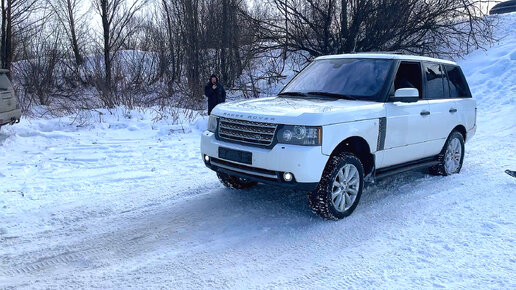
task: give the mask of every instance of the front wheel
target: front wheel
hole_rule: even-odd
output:
[[[364,184],[364,171],[361,161],[355,156],[349,153],[345,153],[332,157],[325,169],[321,180],[317,188],[308,195],[309,202],[313,212],[325,219],[332,220],[338,220],[350,215],[354,211],[357,206],[361,196]]]
[[[234,176],[223,173],[217,172],[217,175],[221,183],[225,186],[232,189],[246,189],[254,186],[257,185],[257,182],[251,181],[247,179]]]
[[[457,173],[459,173],[462,167],[464,156],[465,148],[463,135],[456,131],[451,133],[446,142],[441,153],[439,154],[438,158],[439,164],[436,165],[430,168],[430,173],[434,175],[441,175],[445,176]]]

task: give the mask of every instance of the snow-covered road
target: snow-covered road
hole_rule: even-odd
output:
[[[474,95],[479,100],[478,133],[467,145],[462,174],[446,177],[434,177],[421,172],[405,174],[384,179],[367,188],[356,211],[349,218],[336,222],[323,221],[310,212],[304,194],[264,185],[245,191],[232,191],[221,186],[213,173],[204,167],[199,152],[199,135],[207,120],[201,118],[187,126],[171,125],[165,120],[154,122],[152,113],[132,111],[88,116],[89,123],[79,128],[72,123],[74,116],[52,120],[32,119],[2,130],[0,139],[0,287],[45,288],[128,288],[340,288],[397,288],[450,287],[507,289],[516,287],[516,180],[503,173],[506,168],[516,169],[516,36],[485,52],[475,52],[462,63]],[[516,16],[507,19],[516,24]]]
[[[248,191],[233,191],[222,188],[212,173],[204,169],[198,157],[196,133],[179,140],[162,141],[172,158],[155,163],[149,162],[148,172],[131,175],[123,183],[107,170],[96,173],[83,173],[78,170],[93,161],[83,161],[54,182],[49,178],[47,188],[59,184],[71,189],[58,191],[46,189],[40,198],[37,189],[22,196],[15,187],[2,185],[3,195],[15,195],[18,202],[2,200],[1,269],[1,286],[76,287],[150,287],[165,286],[182,288],[305,287],[379,287],[460,286],[471,287],[483,285],[499,288],[515,287],[516,181],[503,173],[504,165],[485,158],[484,144],[490,141],[480,135],[477,141],[469,144],[463,174],[448,177],[431,177],[422,173],[404,175],[385,179],[368,188],[355,214],[340,222],[324,222],[310,213],[304,195],[263,185]],[[60,153],[76,151],[77,144],[72,144],[52,151],[44,160],[33,158],[23,160],[59,167],[59,160],[79,157],[72,152],[64,158]],[[113,137],[81,151],[92,160],[103,154],[97,146],[104,146],[113,159],[121,158],[127,152],[113,153],[117,139]],[[504,148],[514,141],[514,135],[500,144],[488,156],[499,157],[506,155]],[[90,185],[96,178],[115,183],[112,188],[104,184]],[[175,149],[181,145],[195,153],[180,162],[179,156],[189,155],[188,150]],[[142,163],[156,155],[149,153],[137,159]],[[136,157],[129,160],[127,167],[137,167]],[[142,141],[138,150],[153,146]],[[43,168],[39,174],[34,170],[27,173],[38,175],[46,174]],[[35,178],[34,182],[42,182],[49,177]],[[141,182],[141,176],[149,176],[147,182]]]

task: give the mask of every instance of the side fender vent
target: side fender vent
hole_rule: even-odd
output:
[[[387,122],[386,117],[381,117],[383,118],[379,118],[379,130],[377,146],[377,151],[385,150],[384,149],[385,142],[386,136],[386,128]]]

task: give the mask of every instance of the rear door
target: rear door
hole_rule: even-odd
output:
[[[431,129],[429,131],[429,142],[428,150],[431,155],[437,155],[441,150],[447,138],[452,130],[459,123],[458,118],[458,109],[457,98],[451,98],[445,69],[441,64],[430,62],[423,62],[425,90],[424,99],[428,100],[430,112]]]
[[[6,73],[6,71],[0,71],[0,112],[8,112],[16,109],[17,105],[17,101],[14,94],[14,90],[12,86],[12,84],[8,77]]]
[[[473,98],[466,80],[462,71],[460,67],[455,65],[450,65],[446,64],[442,66],[445,68],[447,74],[448,80],[450,98],[454,99],[457,107],[457,112],[456,116],[459,124],[463,125],[466,129],[468,131],[472,130],[476,125],[476,102]]]

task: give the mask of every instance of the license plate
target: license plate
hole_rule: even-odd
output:
[[[243,151],[237,150],[221,147],[219,147],[218,154],[219,154],[219,158],[223,159],[237,162],[247,164],[252,164],[252,153],[250,152]]]

